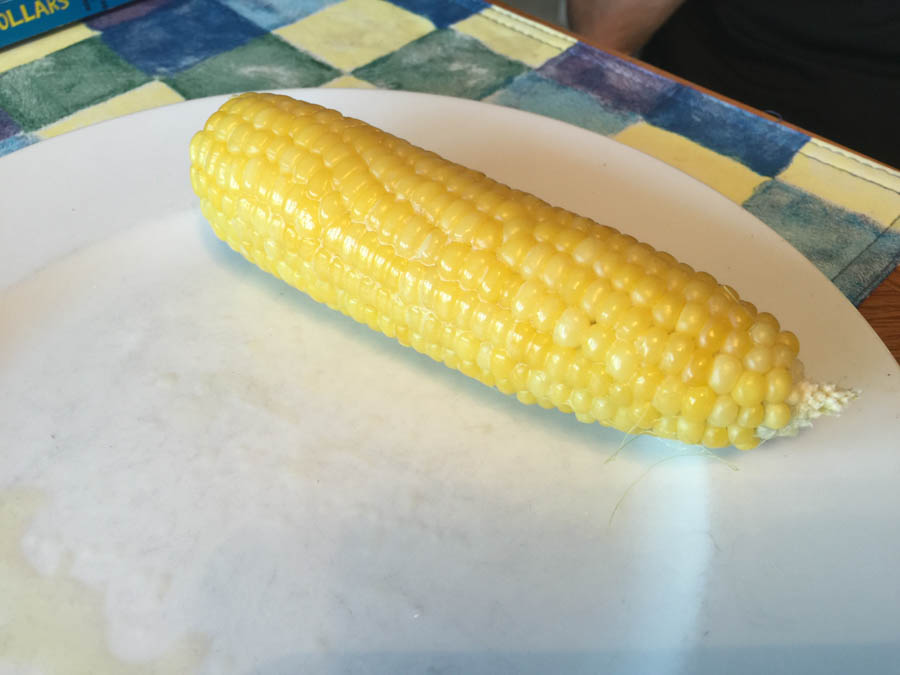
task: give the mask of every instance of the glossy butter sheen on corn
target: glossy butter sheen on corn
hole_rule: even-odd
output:
[[[191,179],[205,216],[219,237],[254,263],[325,304],[520,401],[573,413],[583,422],[598,422],[627,433],[645,433],[717,449],[731,444],[745,450],[789,425],[796,412],[796,385],[802,373],[796,336],[714,279],[628,235],[546,203],[336,111],[283,96],[248,93],[226,101],[190,143]]]

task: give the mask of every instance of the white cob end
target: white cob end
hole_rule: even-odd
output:
[[[776,430],[765,426],[759,426],[756,430],[757,436],[764,441],[775,437],[786,436],[796,436],[800,430],[811,427],[813,420],[824,415],[831,415],[838,416],[848,404],[859,396],[860,392],[854,389],[845,389],[833,384],[818,384],[802,381],[796,385],[786,402],[790,405],[794,413],[790,422],[784,427]]]

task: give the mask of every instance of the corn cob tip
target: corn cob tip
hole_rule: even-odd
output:
[[[858,398],[861,392],[852,388],[845,388],[832,384],[820,384],[803,381],[797,383],[786,402],[793,408],[793,414],[789,423],[777,430],[761,425],[756,430],[757,436],[764,441],[777,437],[794,437],[803,429],[810,428],[813,424],[813,420],[823,416],[838,416],[853,401]]]

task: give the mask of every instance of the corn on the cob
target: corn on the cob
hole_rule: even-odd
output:
[[[797,337],[781,328],[775,317],[740,299],[733,289],[632,237],[508,187],[336,111],[282,96],[250,93],[226,101],[191,141],[191,180],[205,216],[219,237],[257,265],[329,306],[521,401],[574,413],[581,422],[598,422],[628,433],[646,433],[712,448],[728,446],[749,450],[771,435],[791,433],[828,408],[839,408],[853,394],[803,385]]]

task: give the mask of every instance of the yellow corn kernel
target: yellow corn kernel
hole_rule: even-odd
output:
[[[497,249],[497,255],[499,259],[511,268],[515,268],[519,266],[535,242],[533,237],[527,233],[519,233],[505,240]]]
[[[591,393],[595,396],[606,396],[612,383],[612,381],[610,377],[600,370],[592,368],[590,372],[588,388]]]
[[[517,393],[516,389],[512,385],[509,380],[503,379],[495,379],[495,385],[498,390],[502,393],[508,395],[513,395]]]
[[[692,420],[682,416],[678,418],[676,430],[678,440],[687,444],[697,444],[701,442],[706,428],[704,422],[700,421]]]
[[[661,416],[655,421],[652,430],[653,434],[662,438],[674,439],[677,438],[677,428],[678,418],[671,416]]]
[[[606,294],[598,305],[596,314],[590,316],[598,323],[603,323],[607,325],[615,326],[619,318],[631,305],[628,294],[620,290],[612,290]]]
[[[675,330],[679,332],[694,336],[698,335],[706,322],[708,318],[708,313],[705,307],[698,302],[693,301],[685,304],[676,322]]]
[[[725,338],[721,351],[725,353],[730,354],[740,359],[753,347],[753,342],[746,330],[740,329],[736,329],[729,333]]]
[[[614,330],[603,325],[599,324],[593,324],[585,333],[582,349],[586,357],[592,361],[605,361],[607,352],[612,345],[616,338]]]
[[[569,307],[564,310],[554,326],[553,335],[554,342],[560,346],[569,347],[576,347],[581,345],[587,332],[591,325],[590,319],[583,311],[576,307]]]
[[[774,345],[778,336],[778,331],[777,322],[773,324],[772,322],[764,320],[760,320],[761,314],[750,328],[748,332],[754,343],[761,346],[770,347]]]
[[[608,243],[603,249],[593,264],[593,269],[597,275],[608,280],[612,283],[612,278],[623,262],[617,252],[611,248]]]
[[[790,395],[793,384],[793,379],[788,371],[783,368],[774,368],[766,374],[766,384],[765,401],[771,403],[781,403]]]
[[[534,278],[540,278],[540,274],[544,267],[556,253],[556,249],[551,244],[544,242],[539,242],[534,245],[526,254],[520,266],[520,271],[523,277],[527,279]]]
[[[641,430],[648,430],[652,428],[656,421],[660,417],[660,413],[648,402],[635,403],[630,407],[629,414],[634,426]],[[630,433],[634,433],[632,430]]]
[[[738,379],[731,393],[733,399],[740,405],[744,407],[756,406],[764,400],[766,389],[766,379],[759,373],[751,371],[744,371]]]
[[[542,367],[552,346],[552,338],[546,334],[535,332],[528,343],[524,353],[523,359],[526,364],[532,367],[538,368]]]
[[[663,378],[662,372],[652,370],[642,371],[632,382],[632,388],[633,400],[641,402],[648,401],[652,401],[657,389]]]
[[[531,405],[536,404],[537,400],[529,391],[525,390],[519,390],[516,395],[518,401],[526,405]]]
[[[692,421],[702,422],[706,421],[712,410],[716,400],[716,394],[707,386],[696,386],[687,388],[682,398],[681,407],[681,416]]]
[[[590,413],[594,418],[602,423],[609,423],[614,418],[617,409],[613,403],[606,397],[597,397],[594,401]]]
[[[526,360],[529,351],[534,345],[541,349],[541,343],[536,341],[537,336],[534,330],[529,324],[523,323],[515,323],[506,335],[506,340],[505,344],[498,344],[497,347],[505,347],[507,355],[516,362]],[[539,356],[537,360],[541,360]]]
[[[523,363],[517,363],[511,370],[508,378],[514,390],[520,393],[527,391],[527,379],[530,373],[530,371],[527,365]]]
[[[489,367],[489,371],[498,381],[507,380],[511,377],[515,362],[508,354],[498,350],[494,350],[491,356]]]
[[[573,412],[569,402],[572,389],[562,382],[554,382],[549,389],[549,397],[554,406],[565,412]]]
[[[727,310],[727,317],[732,327],[738,330],[746,330],[752,323],[754,314],[748,308],[742,304],[734,304]]]
[[[541,407],[545,409],[549,409],[555,407],[548,396],[547,398],[538,399],[537,404]]]
[[[573,264],[566,269],[560,284],[554,289],[561,295],[568,305],[578,306],[586,288],[595,281],[595,277],[592,271]]]
[[[631,388],[629,387],[627,383],[614,382],[609,385],[607,396],[616,407],[630,406],[633,402],[633,397]]]
[[[599,315],[600,305],[610,291],[610,285],[608,281],[602,278],[598,278],[587,285],[581,295],[580,303],[582,308],[592,320],[596,320]]]
[[[520,320],[529,320],[536,312],[538,303],[544,292],[542,285],[538,281],[529,280],[521,284],[513,298],[511,307],[514,316]]]
[[[732,424],[737,418],[740,408],[729,395],[719,395],[715,401],[708,417],[709,424],[719,427],[726,427]]]
[[[571,251],[572,258],[580,265],[592,268],[595,263],[605,251],[605,247],[599,238],[592,235],[585,236],[582,233],[582,239]]]
[[[626,434],[640,432],[640,430],[634,419],[630,408],[619,408],[610,423],[610,426]]]
[[[651,367],[656,365],[662,357],[668,337],[668,333],[662,328],[658,326],[653,326],[644,333],[638,336],[635,341],[635,345],[645,367]]]
[[[685,386],[679,377],[669,375],[665,378],[657,388],[653,400],[653,404],[660,413],[665,416],[676,416],[680,412],[684,394]]]
[[[660,363],[660,368],[667,373],[680,373],[687,365],[692,355],[694,347],[693,339],[689,336],[677,333],[673,333],[669,337],[666,345],[663,351]]]
[[[674,328],[685,302],[684,297],[672,292],[661,295],[652,308],[652,314],[656,324],[668,331]]]
[[[696,272],[691,280],[685,285],[684,292],[686,299],[691,303],[696,303],[704,306],[718,286],[718,282],[709,274],[703,272]]]
[[[570,404],[573,410],[577,414],[586,414],[590,412],[593,401],[593,397],[588,390],[581,389],[577,389],[572,391],[570,398]]]
[[[669,269],[666,279],[668,289],[673,292],[676,292],[683,296],[685,287],[690,280],[693,269],[683,264],[677,264]]]
[[[712,368],[713,361],[713,357],[712,353],[702,349],[698,349],[694,351],[682,372],[682,378],[685,383],[691,385],[704,385],[708,382],[709,374]]]
[[[740,362],[733,356],[729,354],[719,354],[714,358],[709,377],[709,385],[717,394],[726,394],[731,392],[738,380],[742,372],[742,367]]]
[[[636,264],[646,269],[652,262],[654,258],[654,250],[649,246],[640,242],[636,242],[624,250],[626,262]]]
[[[635,283],[631,290],[630,296],[633,303],[640,306],[652,306],[655,301],[659,299],[665,290],[665,283],[658,277],[650,275],[645,275]]]
[[[774,343],[781,331],[780,325],[775,316],[768,312],[758,312],[754,318],[754,325],[758,326],[762,324],[768,324],[772,332],[767,334],[772,338],[770,338],[755,340],[763,344],[767,344],[770,346]]]
[[[565,376],[566,382],[575,389],[585,389],[589,386],[591,373],[590,367],[591,365],[590,360],[575,352],[570,360]]]
[[[638,266],[630,263],[625,263],[617,267],[613,273],[611,278],[612,286],[620,290],[630,292],[639,280],[645,276],[644,270]]]
[[[491,360],[493,353],[493,347],[489,342],[484,342],[479,345],[475,355],[474,360],[481,370],[486,371],[490,369]]]
[[[771,346],[758,345],[751,348],[743,357],[743,364],[746,369],[760,373],[767,373],[774,367],[774,354]]]
[[[463,289],[473,291],[478,289],[487,273],[496,260],[496,255],[489,251],[473,250],[466,258],[460,270],[459,282]]]
[[[616,333],[618,338],[633,341],[648,330],[652,325],[652,317],[649,310],[644,307],[636,306],[632,306],[622,314],[616,324]]]
[[[724,320],[720,318],[713,317],[708,319],[700,331],[697,336],[698,345],[703,348],[712,351],[720,349],[731,330],[731,326]]]
[[[635,374],[639,361],[636,351],[630,343],[622,340],[617,340],[607,352],[606,361],[606,367],[607,371],[612,378],[620,382],[628,380]]]
[[[465,361],[474,361],[481,346],[472,334],[467,332],[460,332],[456,338],[456,344],[454,344],[454,349],[461,359]]]
[[[762,424],[768,428],[777,430],[782,428],[788,424],[791,418],[791,411],[789,406],[783,403],[765,403],[765,412]]]
[[[736,292],[729,286],[721,285],[711,294],[707,301],[707,306],[711,315],[715,317],[720,317],[727,314],[734,301],[737,296]]]
[[[728,427],[728,434],[729,440],[737,449],[744,450],[752,449],[758,446],[760,442],[753,429],[748,428],[737,425],[732,425]]]
[[[728,429],[714,426],[707,426],[705,430],[701,441],[704,447],[711,449],[723,448],[729,445]]]
[[[743,427],[754,429],[764,422],[765,408],[761,403],[753,406],[742,407],[737,417],[737,424]]]
[[[557,253],[551,256],[541,268],[540,273],[540,280],[548,287],[555,290],[562,286],[562,282],[569,267],[575,265],[571,257],[564,253]],[[539,241],[544,241],[537,232],[535,236]]]
[[[532,325],[539,331],[546,333],[552,333],[558,321],[566,309],[565,303],[557,296],[548,292],[544,292],[536,300],[534,313],[530,316]]]
[[[799,341],[795,334],[789,331],[781,331],[776,339],[776,343],[784,346],[796,357],[799,352]]]
[[[795,357],[795,355],[789,347],[781,343],[777,343],[772,347],[773,359],[773,366],[776,368],[790,369]]]
[[[203,212],[218,236],[253,262],[320,301],[445,364],[523,401],[575,413],[578,419],[718,448],[730,443],[744,449],[757,445],[757,425],[778,429],[790,423],[792,410],[786,401],[802,372],[796,336],[711,277],[629,236],[517,191],[333,110],[271,94],[245,94],[226,101],[192,140],[190,178]]]
[[[568,369],[570,360],[570,355],[569,351],[558,347],[552,347],[547,350],[546,356],[543,362],[543,370],[553,381],[563,380]]]
[[[610,249],[617,252],[623,252],[638,242],[633,236],[625,233],[617,232],[610,236],[608,243]]]
[[[547,397],[549,391],[550,383],[549,379],[543,371],[533,370],[528,374],[527,387],[529,392],[539,400]]]

